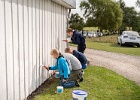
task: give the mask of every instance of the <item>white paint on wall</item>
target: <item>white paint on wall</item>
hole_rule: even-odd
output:
[[[5,36],[6,38],[5,29],[5,10],[4,12],[5,8],[4,1],[0,0],[0,14],[1,12],[0,19],[0,80],[1,78],[0,85],[0,100],[4,100],[8,99],[7,96],[8,91],[7,90],[7,73],[6,58],[6,43]]]

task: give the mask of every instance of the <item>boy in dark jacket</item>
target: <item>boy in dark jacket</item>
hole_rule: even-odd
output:
[[[68,28],[66,32],[71,38],[71,42],[69,43],[77,44],[78,45],[77,50],[82,53],[84,53],[84,52],[86,48],[85,39],[83,35],[76,31],[73,31],[70,27],[69,30]],[[70,41],[64,40],[62,41],[68,42]]]

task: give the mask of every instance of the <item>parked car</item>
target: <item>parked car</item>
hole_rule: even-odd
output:
[[[93,32],[93,37],[98,37],[98,36],[97,32]]]
[[[93,32],[88,32],[88,37],[91,38],[93,37]]]
[[[99,37],[102,37],[103,35],[103,33],[101,31],[99,34]]]
[[[84,37],[85,39],[87,35],[87,31],[83,30],[84,31],[79,31],[79,33],[81,33]]]
[[[86,39],[87,33],[87,31],[83,31],[83,35]]]
[[[119,36],[118,37],[118,44],[122,45],[120,46],[125,45],[133,45],[140,46],[140,37],[138,33],[139,32],[133,31],[123,31],[121,35]]]

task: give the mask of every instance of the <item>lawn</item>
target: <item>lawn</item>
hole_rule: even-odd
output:
[[[140,94],[139,96],[140,90],[140,86],[137,85],[133,82],[121,76],[110,70],[100,67],[95,67],[89,66],[85,71],[84,77],[84,81],[79,84],[81,85],[79,88],[77,87],[66,89],[63,90],[65,91],[61,94],[57,94],[56,91],[56,89],[58,81],[58,79],[53,79],[53,83],[52,81],[51,84],[46,83],[48,84],[45,86],[44,87],[39,94],[35,95],[34,100],[72,100],[72,91],[76,89],[86,90],[88,93],[88,95],[87,100],[140,100]]]
[[[98,27],[84,27],[83,31],[84,30],[89,31],[97,31],[98,29]]]
[[[117,44],[117,35],[113,35],[111,36],[105,36],[98,38],[89,38],[91,39],[87,38],[86,40],[87,48],[89,48],[93,49],[106,51],[120,53],[131,55],[140,56],[140,48],[131,46],[132,47],[128,46],[121,46]]]
[[[107,36],[97,37],[96,38],[92,37],[94,38],[86,38],[87,41],[95,42],[106,43],[117,43],[117,39],[118,35],[111,35]]]

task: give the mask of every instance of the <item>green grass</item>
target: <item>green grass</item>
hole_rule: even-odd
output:
[[[93,42],[108,43],[117,43],[117,39],[118,35],[111,35],[109,36],[98,37],[94,38],[95,37],[91,38],[88,38],[85,40]]]
[[[75,87],[74,88],[64,89],[64,92],[61,94],[57,94],[56,91],[56,87],[58,83],[58,81],[56,78],[55,81],[48,87],[44,87],[44,88],[41,93],[35,96],[35,100],[72,100],[72,91],[76,89],[80,89],[85,90],[88,92],[87,100],[140,100],[140,86],[136,85],[134,82],[130,81],[127,79],[119,75],[114,72],[104,68],[100,67],[95,67],[89,66],[85,71],[84,77],[84,81],[81,83],[79,84],[81,85],[79,88]]]
[[[87,48],[89,48],[93,49],[106,51],[111,52],[121,53],[131,55],[140,56],[140,48],[136,47],[122,46],[118,45],[117,42],[117,35],[113,35],[111,36],[105,36],[98,38],[89,38],[91,39],[87,38],[86,40]]]
[[[106,51],[110,52],[114,52],[119,53],[131,55],[140,56],[140,48],[130,47],[122,47],[114,43],[105,43],[93,42],[87,41],[86,44],[87,44],[87,48],[89,48],[93,49]]]
[[[89,31],[97,31],[98,29],[98,27],[84,27],[83,31],[84,30]]]

